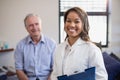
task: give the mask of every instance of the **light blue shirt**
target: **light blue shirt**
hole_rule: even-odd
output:
[[[47,36],[42,35],[41,39],[37,45],[34,44],[30,36],[25,37],[24,39],[19,42],[16,48],[15,52],[14,56],[15,54],[15,64],[16,70],[24,70],[24,72],[25,72],[27,76],[35,76],[44,77],[48,77],[48,76],[52,69],[53,61],[53,56],[56,45],[56,44],[53,40],[46,37]]]

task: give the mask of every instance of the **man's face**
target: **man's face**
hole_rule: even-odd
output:
[[[26,21],[26,28],[28,32],[32,38],[40,36],[41,28],[41,23],[40,19],[36,16],[31,16],[27,18]]]

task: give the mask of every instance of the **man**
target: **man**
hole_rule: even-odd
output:
[[[20,80],[48,80],[50,74],[52,70],[53,59],[53,55],[56,45],[56,43],[52,40],[42,34],[41,29],[41,20],[37,15],[31,14],[29,14],[25,17],[24,21],[25,27],[27,31],[30,34],[27,36],[19,42],[16,48],[15,53],[15,62],[16,72],[19,79]]]

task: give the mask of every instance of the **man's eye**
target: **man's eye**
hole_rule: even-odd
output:
[[[32,25],[32,24],[28,26],[30,27],[34,26]]]
[[[39,25],[39,23],[35,23],[35,25]]]

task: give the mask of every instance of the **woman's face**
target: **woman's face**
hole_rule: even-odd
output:
[[[64,25],[64,29],[66,32],[69,38],[77,38],[81,37],[79,36],[82,30],[82,22],[79,16],[76,12],[72,11],[73,12],[69,12],[69,15],[68,13],[66,21]]]

